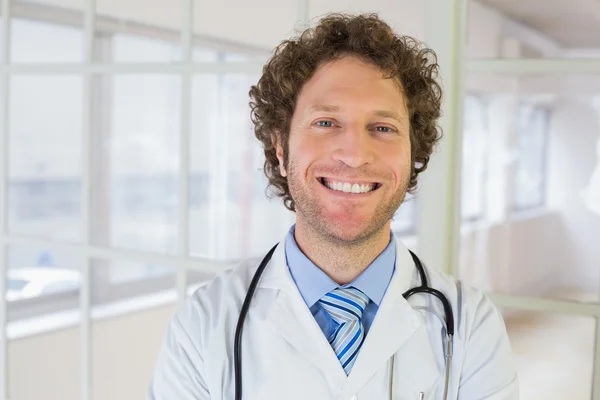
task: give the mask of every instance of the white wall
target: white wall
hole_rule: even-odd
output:
[[[565,237],[562,274],[557,278],[566,284],[597,289],[600,281],[600,247],[600,215],[595,214],[587,208],[581,195],[583,191],[590,183],[594,169],[600,164],[600,160],[596,151],[600,138],[600,120],[599,113],[591,105],[589,101],[582,101],[574,97],[565,96],[555,105],[551,127],[548,197],[551,208],[559,212],[564,225]]]
[[[174,306],[165,306],[118,317],[100,320],[93,324],[92,354],[93,366],[92,389],[92,400],[124,400],[145,399],[146,388],[152,375],[158,350],[168,323],[174,310]],[[35,400],[39,399],[60,400],[79,400],[80,364],[79,328],[69,328],[34,336],[10,341],[8,347],[9,369],[9,399],[14,400]]]
[[[577,292],[598,292],[600,279],[598,240],[600,236],[600,215],[595,214],[585,205],[582,195],[583,189],[599,184],[592,181],[592,175],[600,163],[600,157],[596,150],[600,143],[600,114],[592,105],[592,97],[577,89],[577,80],[557,77],[538,77],[529,82],[529,78],[519,79],[513,78],[512,86],[500,91],[494,86],[490,92],[494,97],[490,104],[490,146],[495,150],[488,162],[487,207],[484,220],[478,222],[474,228],[465,223],[460,269],[463,280],[487,291],[526,295],[557,296],[557,292],[569,288]],[[514,127],[516,111],[516,101],[520,98],[526,99],[541,93],[551,94],[551,98],[543,101],[551,110],[549,125],[546,186],[547,209],[516,213],[510,210],[512,182],[508,177],[514,165]],[[588,79],[588,87],[595,84]]]

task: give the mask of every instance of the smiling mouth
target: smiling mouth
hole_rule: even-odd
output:
[[[331,190],[343,192],[345,193],[362,194],[371,192],[381,187],[381,184],[376,182],[368,183],[360,182],[344,182],[338,181],[331,179],[321,177],[317,180],[326,187]]]

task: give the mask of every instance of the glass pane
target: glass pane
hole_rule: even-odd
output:
[[[3,4],[4,0],[0,0],[0,54],[4,54],[4,30],[3,11]],[[5,61],[1,59],[5,56],[0,56],[0,62],[4,62]]]
[[[520,399],[535,400],[591,399],[594,350],[595,324],[594,318],[509,310],[505,314],[507,329],[517,365],[520,388]]]
[[[257,77],[242,75],[199,75],[194,78],[192,100],[192,120],[190,190],[190,251],[192,255],[222,260],[231,260],[263,254],[283,236],[294,221],[293,214],[287,211],[277,197],[270,201],[264,195],[267,184],[263,172],[264,154],[260,144],[254,137],[250,122],[248,90]]]
[[[137,304],[141,306],[155,305],[161,296],[172,295],[175,287],[175,268],[159,262],[139,262],[124,260],[110,261],[95,259],[92,264],[92,305],[97,306],[101,305],[106,307],[95,308],[96,312],[105,313],[117,312],[128,305]],[[130,300],[127,304],[121,301],[125,299]]]
[[[112,54],[111,60],[115,62],[175,62],[181,60],[181,46],[177,43],[169,40],[126,33],[117,33],[112,36]]]
[[[143,3],[135,2],[117,2],[110,0],[96,0],[96,11],[97,55],[105,62],[176,62],[181,60],[181,1],[148,0]]]
[[[470,0],[468,7],[468,35],[467,56],[473,58],[600,58],[600,25],[598,21],[598,4],[594,2],[581,2],[574,6],[570,3],[560,1],[548,2],[544,0],[514,1],[494,0]]]
[[[32,11],[38,8],[40,12],[47,12],[56,16],[52,23],[39,19],[32,19],[19,16],[27,14],[23,11],[19,11],[24,7],[19,7],[11,20],[11,62],[18,63],[73,63],[82,62],[84,53],[83,44],[82,21],[76,25],[72,23],[74,15],[72,11],[52,6],[46,6],[29,4]],[[13,3],[13,8],[17,6]]]
[[[221,61],[234,63],[239,62],[257,61],[266,62],[270,54],[267,49],[250,45],[224,42],[215,39],[199,37],[194,41],[195,45],[192,52],[192,59],[196,62],[214,62]]]
[[[80,399],[80,375],[81,365],[80,358],[81,352],[79,327],[70,328],[55,330],[50,329],[41,334],[24,337],[14,337],[8,341],[7,351],[8,363],[7,373],[8,383],[8,398],[16,400],[35,399]]]
[[[195,46],[192,53],[194,61],[199,62],[215,62],[220,60],[220,52],[210,47],[206,46]]]
[[[94,120],[92,124],[94,130],[93,153],[93,221],[92,238],[95,243],[116,247],[131,248],[156,252],[168,253],[177,251],[178,179],[180,120],[180,79],[175,76],[145,75],[117,75],[99,77],[94,84]]]
[[[77,311],[81,279],[80,268],[83,262],[83,257],[72,253],[41,247],[35,247],[20,245],[9,245],[7,255],[8,263],[6,297],[9,307],[8,321],[14,321],[28,319],[42,315],[56,314],[62,311],[70,310]],[[38,321],[40,325],[44,321]]]
[[[486,161],[486,155],[488,143],[488,137],[485,133],[489,128],[486,111],[487,104],[483,96],[467,95],[464,102],[464,120],[462,162],[463,162],[462,175],[462,193],[461,214],[463,219],[470,220],[476,220],[482,217],[484,212],[485,192],[483,189],[483,185],[486,180],[486,168],[484,168]]]
[[[561,75],[523,76],[470,75],[467,80],[467,91],[481,100],[479,107],[466,107],[466,120],[464,142],[463,204],[471,204],[483,198],[483,211],[478,218],[463,218],[460,268],[459,275],[468,283],[488,291],[509,294],[589,301],[598,300],[600,276],[600,254],[597,249],[600,231],[600,76]],[[477,162],[476,139],[484,143],[482,162]],[[468,120],[487,121],[473,130]],[[472,180],[478,179],[479,183],[470,185],[466,178],[470,176]]]
[[[79,240],[81,236],[81,184],[82,162],[81,136],[83,104],[82,94],[83,78],[75,76],[15,76],[10,79],[9,120],[9,178],[8,187],[9,227],[10,231],[26,234],[47,236],[57,239]]]
[[[515,143],[516,158],[514,168],[514,194],[511,205],[514,210],[523,210],[543,206],[545,199],[544,191],[547,154],[549,123],[551,112],[547,106],[538,104],[534,101],[530,102],[524,101],[517,105],[517,113],[515,127],[516,145]]]

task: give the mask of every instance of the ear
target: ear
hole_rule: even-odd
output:
[[[276,133],[276,134],[272,136],[272,142],[274,147],[276,151],[276,155],[279,161],[279,169],[280,173],[283,177],[287,177],[287,173],[285,169],[284,156],[283,148],[281,144],[281,136],[279,132]]]

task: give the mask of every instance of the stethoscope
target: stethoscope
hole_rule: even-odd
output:
[[[452,347],[454,331],[454,320],[452,308],[447,298],[439,291],[428,286],[427,278],[422,264],[420,260],[413,252],[409,250],[419,274],[422,285],[410,289],[402,295],[406,299],[417,293],[425,293],[430,294],[438,298],[441,302],[444,308],[446,324],[446,345],[445,382],[443,399],[447,400],[449,380],[450,366],[452,358]],[[234,350],[235,395],[235,400],[242,400],[241,349],[241,339],[243,326],[249,307],[251,301],[261,275],[266,267],[274,252],[278,244],[276,244],[266,255],[261,262],[251,281],[241,309],[235,333]],[[392,398],[392,394],[393,378],[390,387],[390,399]],[[425,393],[421,392],[419,398],[422,399]]]

